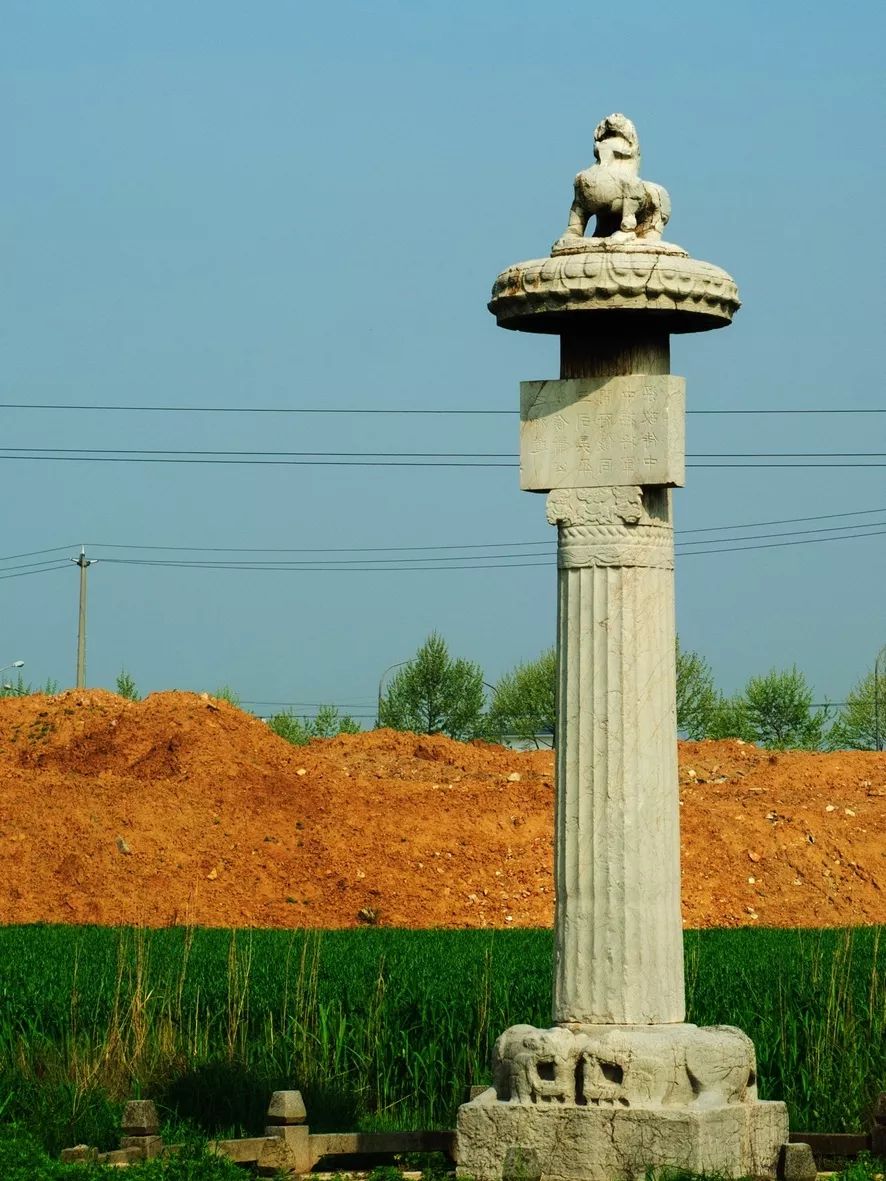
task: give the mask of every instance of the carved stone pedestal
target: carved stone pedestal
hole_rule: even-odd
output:
[[[623,1181],[642,1179],[650,1168],[676,1168],[718,1174],[723,1177],[774,1176],[788,1126],[783,1104],[762,1102],[707,1108],[679,1106],[660,1108],[639,1106],[631,1108],[532,1106],[498,1103],[492,1090],[459,1110],[458,1127],[459,1175],[485,1181]]]
[[[458,1175],[485,1181],[522,1178],[527,1181],[632,1181],[651,1167],[667,1166],[738,1176],[773,1176],[788,1132],[785,1104],[758,1100],[753,1042],[739,1029],[726,1026],[702,1028],[682,1023],[650,1026],[573,1025],[541,1030],[525,1025],[513,1026],[497,1040],[493,1057],[494,1086],[458,1111]]]

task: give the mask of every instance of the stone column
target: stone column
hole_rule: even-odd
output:
[[[684,1018],[678,787],[675,741],[673,540],[668,489],[632,488],[594,490],[594,495],[551,493],[548,503],[548,518],[558,526],[558,712],[556,752],[556,956],[553,1015],[556,1023],[637,1024],[681,1022]]]
[[[482,1181],[632,1181],[648,1169],[665,1166],[732,1177],[774,1177],[788,1132],[785,1104],[758,1100],[754,1045],[742,1031],[725,1025],[699,1029],[684,1019],[675,689],[675,627],[671,490],[684,484],[684,385],[669,373],[669,334],[725,327],[739,306],[737,288],[727,273],[660,239],[671,210],[666,190],[639,177],[638,137],[631,121],[616,113],[595,128],[595,164],[577,175],[567,229],[547,257],[514,264],[498,275],[489,307],[501,327],[560,336],[560,379],[521,383],[520,488],[547,494],[547,518],[558,527],[557,605],[558,692],[555,844],[556,918],[552,1029],[516,1025],[500,1034],[492,1054],[493,1086],[458,1110],[458,1176]]]
[[[537,392],[529,382],[522,403],[526,444],[520,451],[526,470],[522,486],[541,491],[550,484],[547,519],[558,528],[558,699],[555,838],[556,930],[553,1017],[556,1023],[639,1024],[682,1022],[685,1014],[680,903],[679,803],[676,749],[674,573],[670,486],[684,483],[683,382],[669,377],[669,334],[655,327],[609,322],[599,330],[585,322],[560,335],[561,381]],[[535,462],[539,446],[561,450],[545,472]],[[546,412],[563,417],[553,441],[542,424]]]

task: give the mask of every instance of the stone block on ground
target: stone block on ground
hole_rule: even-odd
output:
[[[153,1159],[161,1153],[164,1147],[164,1140],[158,1135],[140,1135],[136,1136],[122,1136],[120,1143],[121,1149],[137,1148],[142,1152],[144,1159]]]
[[[155,1103],[150,1100],[131,1100],[125,1103],[122,1120],[123,1135],[130,1136],[139,1136],[156,1135],[159,1131],[160,1125]]]
[[[816,1181],[817,1173],[817,1166],[810,1145],[800,1142],[783,1144],[778,1174],[784,1181]]]
[[[297,1090],[287,1090],[285,1091],[276,1091],[272,1094],[267,1113],[266,1122],[270,1125],[282,1126],[303,1124],[306,1120],[306,1111],[302,1097],[301,1092]]]
[[[83,1163],[96,1161],[98,1157],[98,1152],[96,1148],[83,1144],[61,1150],[60,1159],[63,1164]]]

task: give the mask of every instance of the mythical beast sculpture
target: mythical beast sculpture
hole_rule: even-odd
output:
[[[640,157],[638,136],[633,123],[624,115],[615,113],[602,120],[594,131],[594,155],[597,163],[577,175],[574,184],[574,198],[566,230],[554,247],[554,253],[567,253],[590,249],[602,245],[601,238],[613,243],[658,242],[671,211],[669,194],[662,186],[639,178]],[[591,216],[597,218],[591,238],[583,237]]]

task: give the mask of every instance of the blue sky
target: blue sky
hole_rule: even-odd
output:
[[[495,274],[511,262],[545,254],[565,225],[574,173],[591,162],[593,125],[607,112],[623,110],[639,127],[645,176],[668,187],[675,207],[667,237],[734,274],[745,304],[730,330],[675,340],[672,369],[686,378],[689,409],[882,409],[884,16],[882,5],[638,3],[618,9],[554,2],[357,3],[7,0],[0,7],[0,97],[3,155],[0,403],[517,410],[519,380],[557,376],[557,342],[499,330],[484,306]],[[142,690],[233,686],[246,701],[339,702],[370,715],[381,670],[410,656],[432,628],[444,633],[454,653],[480,661],[489,681],[553,643],[555,572],[543,498],[519,492],[514,468],[345,467],[106,463],[19,459],[4,451],[0,558],[2,619],[0,663],[25,658],[28,679],[73,682],[77,599],[76,568],[16,569],[29,562],[74,556],[81,541],[100,562],[90,570],[88,683],[109,686],[125,664]],[[681,556],[677,572],[680,638],[708,658],[723,689],[737,689],[750,674],[797,663],[822,698],[841,699],[885,640],[886,535],[854,540]],[[516,414],[460,417],[1,410],[2,446],[13,448],[516,453]],[[680,531],[788,519],[795,523],[732,533],[788,532],[834,524],[886,528],[886,467],[693,469],[675,504]],[[886,415],[694,416],[688,419],[688,452],[886,452]],[[317,560],[320,554],[200,554],[195,547],[287,549],[474,545],[475,566],[507,565],[513,552],[540,555],[512,568],[281,571],[132,565],[111,559]],[[340,560],[397,557],[394,552],[326,555]],[[798,517],[867,513],[804,525]]]

